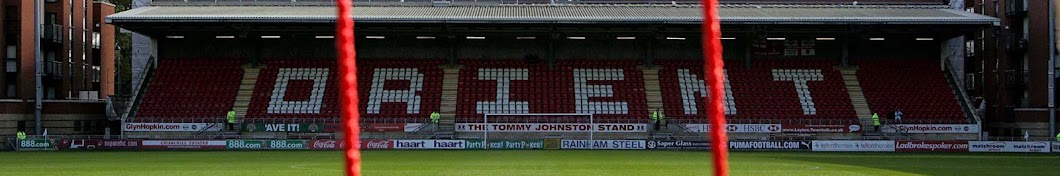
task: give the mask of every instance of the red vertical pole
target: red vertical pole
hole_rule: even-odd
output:
[[[338,10],[335,37],[338,56],[338,68],[341,79],[340,83],[341,101],[340,99],[341,115],[343,120],[345,139],[346,174],[350,176],[361,176],[361,158],[359,148],[359,104],[357,80],[356,55],[354,37],[354,22],[352,18],[352,0],[337,0],[337,6]]]
[[[727,176],[729,171],[727,161],[728,157],[727,142],[727,134],[724,132],[726,124],[723,97],[725,97],[724,86],[723,82],[724,78],[723,70],[724,66],[722,53],[720,21],[718,13],[718,0],[701,0],[703,13],[702,36],[702,44],[704,55],[704,77],[709,90],[709,101],[707,109],[707,115],[711,122],[710,131],[712,153],[713,155],[714,175],[721,176]]]

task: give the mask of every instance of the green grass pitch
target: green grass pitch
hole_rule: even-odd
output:
[[[588,151],[584,150],[542,151],[364,151],[363,175],[392,175],[396,176],[417,175],[607,175],[710,175],[709,152],[695,151]],[[338,151],[141,151],[134,152],[0,152],[0,175],[25,176],[59,175],[154,176],[183,175],[245,175],[249,176],[272,175],[342,175],[342,153]],[[1031,154],[965,153],[961,154],[855,153],[767,152],[736,152],[731,154],[732,175],[994,175],[1060,175],[1060,154]]]

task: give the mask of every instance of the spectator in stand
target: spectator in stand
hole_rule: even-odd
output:
[[[440,115],[438,112],[432,112],[430,115],[430,119],[432,123],[437,124],[439,123]]]
[[[236,114],[234,110],[230,110],[227,114],[227,130],[234,130],[234,125],[235,127],[236,120],[235,116]]]
[[[879,129],[880,123],[878,114],[876,113],[875,112],[872,116],[873,125],[876,132],[877,131],[878,133]]]
[[[901,109],[899,109],[895,111],[894,116],[896,123],[902,123],[902,122],[901,118],[902,120],[903,111],[902,113]]]
[[[654,130],[658,130],[660,126],[660,123],[663,119],[663,114],[657,109],[655,110],[654,110],[650,118],[654,124]]]

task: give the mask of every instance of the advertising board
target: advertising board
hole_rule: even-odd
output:
[[[393,149],[465,149],[466,141],[462,140],[393,140],[394,145]]]
[[[123,127],[124,131],[151,132],[187,132],[210,131],[219,131],[223,128],[223,124],[217,123],[126,123]]]
[[[979,127],[974,124],[895,124],[893,125],[885,125],[880,127],[883,132],[888,133],[899,133],[897,132],[906,133],[979,133]]]
[[[139,149],[141,146],[141,140],[115,140],[93,139],[64,139],[59,141],[56,146],[60,149],[65,150],[98,150],[121,149]]]
[[[608,149],[631,150],[637,150],[646,148],[646,141],[642,140],[561,140],[561,149]]]
[[[840,125],[818,125],[796,124],[783,124],[781,132],[788,133],[842,133],[857,132],[861,130],[861,126],[856,124]]]
[[[457,123],[455,128],[457,132],[481,132],[485,131],[494,132],[591,132],[647,132],[648,126],[647,124],[601,124],[579,123],[487,123]]]
[[[19,140],[18,143],[19,150],[53,150],[55,149],[55,145],[54,141],[46,139],[27,139],[25,140]]]
[[[887,140],[814,140],[811,147],[812,151],[844,151],[867,152],[891,152],[895,151],[895,141]]]
[[[895,150],[898,152],[969,152],[969,145],[968,141],[921,141],[901,140],[897,140],[895,146]]]
[[[544,149],[544,141],[540,140],[495,140],[497,141],[492,140],[485,144],[483,140],[466,140],[466,149],[502,149],[500,150],[509,149],[517,149],[515,150],[524,149]]]
[[[736,150],[791,150],[810,149],[811,146],[809,141],[728,141],[729,149]]]
[[[727,124],[725,131],[731,133],[781,133],[783,128],[781,124]],[[693,132],[709,132],[710,128],[709,124],[684,124],[684,126],[688,131]]]
[[[972,152],[1050,152],[1051,150],[1050,142],[1042,141],[969,141],[969,151]]]
[[[147,149],[226,149],[227,142],[223,140],[142,140],[142,148]]]
[[[672,150],[703,150],[710,149],[711,145],[709,141],[676,141],[656,140],[651,141],[647,141],[646,149]]]

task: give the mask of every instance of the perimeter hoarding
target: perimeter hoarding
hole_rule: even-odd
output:
[[[926,141],[904,140],[897,140],[895,146],[895,151],[900,152],[969,152],[969,141]]]
[[[263,150],[261,149],[270,150],[300,150],[309,149],[310,143],[308,140],[227,140],[225,145],[227,149],[234,150]]]
[[[666,141],[654,140],[652,141],[647,141],[646,149],[672,150],[705,150],[710,149],[711,145],[709,141]]]
[[[341,131],[341,125],[336,123],[243,123],[241,130],[244,132],[296,132],[309,133],[332,132]],[[369,123],[367,124],[362,124],[361,131],[366,132],[414,132],[422,124],[416,123]]]
[[[384,139],[381,140],[377,139],[362,139],[358,141],[361,150],[388,150],[393,149],[394,144],[392,140],[388,140]],[[310,141],[309,140],[310,144],[307,149],[322,150],[340,150],[344,149],[347,145],[345,141],[339,141],[328,139],[323,140],[314,140]]]
[[[561,149],[585,149],[608,150],[616,149],[619,150],[637,150],[646,149],[646,141],[642,140],[561,140]]]
[[[55,141],[47,139],[28,139],[24,140],[19,140],[17,144],[18,148],[18,150],[54,150],[58,149],[55,146]]]
[[[972,152],[1051,152],[1051,143],[1043,141],[969,141],[969,151]]]
[[[812,151],[842,151],[865,152],[895,152],[895,141],[891,140],[814,140],[812,143]]]
[[[796,124],[783,124],[781,132],[788,133],[845,133],[856,132],[861,131],[861,126],[856,124],[842,125],[818,125]]]
[[[1052,142],[1052,152],[1056,153],[1060,153],[1060,142]]]
[[[535,149],[544,149],[544,141],[542,140],[490,140],[485,145],[483,140],[466,140],[466,149],[499,149],[503,150],[508,149],[520,150]]]
[[[731,141],[727,143],[730,150],[807,150],[811,149],[811,143],[808,141]],[[647,149],[674,150],[706,150],[711,148],[710,141],[675,141],[658,140],[654,141],[647,141]]]
[[[974,124],[896,124],[892,125],[886,125],[880,127],[882,132],[889,133],[899,133],[897,132],[906,133],[979,133],[980,131],[978,126]]]
[[[225,149],[227,143],[223,140],[142,140],[142,148],[147,149]]]
[[[647,132],[648,126],[647,124],[601,124],[579,123],[457,123],[455,129],[458,132],[481,132],[485,131],[494,132]]]
[[[736,150],[806,150],[811,149],[811,145],[809,141],[731,141],[728,143],[729,149]]]
[[[466,141],[462,140],[394,140],[394,149],[456,149],[461,150],[466,148]]]
[[[731,133],[781,133],[783,128],[781,124],[727,124],[725,131]],[[688,131],[693,132],[709,132],[710,128],[709,124],[684,124],[684,126]]]
[[[220,131],[224,124],[218,123],[126,123],[123,127],[123,131],[150,132],[187,132],[210,131]]]
[[[113,150],[117,149],[120,150],[135,149],[139,149],[142,147],[141,140],[115,140],[93,139],[61,139],[56,146],[62,150]]]

